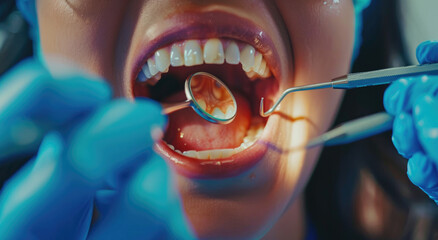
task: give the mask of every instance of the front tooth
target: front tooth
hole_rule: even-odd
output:
[[[226,119],[226,117],[224,113],[218,108],[214,108],[213,112],[210,114],[214,117],[220,119]]]
[[[170,59],[170,64],[175,67],[182,66],[184,65],[184,59],[182,55],[180,46],[176,45],[178,44],[173,44],[171,48]]]
[[[210,151],[206,150],[207,151],[201,151],[197,152],[197,155],[199,159],[210,159]]]
[[[255,56],[255,60],[254,64],[253,69],[254,72],[258,73],[260,67],[262,62],[263,58],[262,54],[258,52],[256,52]]]
[[[247,72],[251,70],[251,69],[254,65],[255,61],[255,50],[252,46],[248,45],[246,45],[241,52],[241,57],[240,61],[242,65],[243,70]]]
[[[199,65],[203,63],[201,46],[200,45],[198,41],[194,40],[189,40],[185,42],[184,53],[184,58],[185,66],[190,66]]]
[[[222,158],[222,150],[214,150],[210,152],[210,159],[218,159]]]
[[[155,58],[156,68],[161,72],[166,72],[168,69],[170,65],[170,56],[168,51],[164,48],[162,48],[155,52]]]
[[[158,73],[158,69],[156,67],[155,60],[153,58],[149,58],[147,62],[148,64],[149,70],[152,76],[153,76]]]
[[[224,53],[222,44],[220,40],[218,39],[210,39],[205,43],[204,48],[204,59],[205,63],[212,64],[223,64],[224,62]]]
[[[197,158],[197,155],[196,151],[190,150],[189,151],[185,151],[184,150],[183,155],[194,158]]]
[[[238,46],[234,41],[231,41],[227,47],[225,52],[226,62],[230,64],[239,64],[240,60],[240,54]]]

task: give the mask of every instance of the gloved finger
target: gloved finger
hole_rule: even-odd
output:
[[[164,161],[157,155],[153,155],[132,177],[128,182],[122,193],[110,208],[108,214],[103,216],[92,231],[88,239],[190,239],[194,239],[185,216],[178,196],[173,186],[169,170]]]
[[[424,150],[428,157],[432,159],[438,165],[438,97],[431,94],[426,94],[418,98],[414,105],[414,116],[417,133],[420,142]],[[438,95],[438,86],[435,91]]]
[[[69,135],[62,135],[56,132],[46,137],[38,154],[36,163],[38,167],[33,167],[30,171],[14,176],[3,195],[0,205],[3,209],[0,218],[0,223],[11,222],[5,226],[28,230],[12,231],[7,235],[14,239],[19,239],[29,233],[33,234],[39,239],[62,239],[66,236],[76,239],[83,239],[85,235],[80,235],[88,232],[92,209],[92,202],[94,194],[103,185],[104,179],[108,176],[115,176],[119,181],[128,168],[146,158],[141,158],[151,154],[151,146],[157,136],[153,136],[154,130],[162,128],[165,123],[165,117],[160,114],[161,110],[159,105],[150,101],[139,101],[132,103],[126,100],[117,100],[101,108],[84,121]],[[2,231],[8,230],[2,226]]]
[[[414,121],[411,115],[405,113],[401,113],[395,117],[393,125],[393,130],[392,141],[394,145],[398,151],[402,156],[406,158],[410,158],[413,154],[422,149],[418,141],[415,128]]]
[[[407,174],[412,183],[419,187],[433,199],[437,204],[438,196],[438,172],[435,164],[423,154],[420,152],[418,152],[409,159],[407,167]]]
[[[123,171],[128,169],[134,165],[141,159],[152,153],[152,146],[154,142],[162,136],[163,129],[166,123],[166,117],[161,114],[161,106],[157,103],[151,100],[138,100],[134,103],[124,99],[119,99],[112,102],[101,108],[91,115],[89,119],[74,130],[72,134],[68,136],[69,148],[66,153],[67,161],[72,169],[80,175],[92,185],[101,186],[105,180],[110,177],[118,181],[123,177]],[[111,174],[118,174],[114,176]]]
[[[35,151],[45,133],[70,121],[79,115],[92,110],[110,100],[111,96],[111,90],[107,83],[97,78],[80,74],[66,76],[60,79],[53,78],[47,70],[37,62],[32,60],[28,60],[21,63],[3,76],[0,82],[0,111],[1,115],[0,124],[0,161],[9,157],[15,153],[19,153],[30,149]]]
[[[426,92],[431,91],[429,90],[438,86],[438,76],[422,76],[420,77],[415,77],[404,79],[399,80],[391,84],[385,92],[384,97],[384,105],[387,112],[393,115],[396,115],[402,112],[410,113],[412,110],[413,103],[418,97],[423,95]]]
[[[422,43],[417,47],[416,52],[417,59],[420,64],[438,63],[438,42],[436,41],[426,41]]]
[[[0,236],[4,239],[83,239],[87,234],[91,220],[93,205],[92,199],[93,193],[92,189],[83,186],[81,181],[71,174],[62,166],[63,162],[60,160],[63,156],[66,145],[59,133],[51,133],[43,141],[36,160],[28,162],[21,170],[10,179],[4,187],[0,199]]]
[[[395,116],[396,115],[400,113],[404,110],[406,103],[407,96],[409,92],[409,89],[413,83],[413,79],[401,79],[399,80],[394,82],[385,90],[384,97],[384,106],[386,111],[390,114]]]

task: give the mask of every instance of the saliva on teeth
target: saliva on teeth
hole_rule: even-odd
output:
[[[180,154],[185,156],[202,160],[213,160],[218,159],[227,158],[244,150],[251,146],[262,136],[264,128],[263,124],[259,122],[251,125],[251,127],[247,131],[247,133],[239,147],[235,148],[225,149],[205,150],[201,151],[190,150],[182,152],[174,147],[173,145],[166,143],[170,149]]]
[[[240,63],[243,69],[250,80],[268,78],[271,74],[263,55],[252,46],[248,44],[228,39],[223,39],[214,38],[205,40],[187,40],[175,43],[170,46],[165,47],[158,50],[152,55],[142,67],[137,79],[139,82],[146,82],[151,85],[155,85],[161,78],[161,74],[168,72],[170,66],[176,67],[183,66],[194,66],[204,64],[222,64],[226,63],[236,65]]]

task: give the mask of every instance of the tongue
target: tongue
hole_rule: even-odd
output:
[[[233,92],[233,94],[237,102],[237,114],[233,122],[224,125],[211,123],[199,116],[193,109],[189,108],[177,111],[169,115],[169,126],[165,135],[164,140],[175,147],[175,149],[182,151],[194,150],[198,151],[216,149],[237,148],[242,142],[250,125],[251,117],[251,111],[248,101],[242,96],[237,93]],[[166,102],[176,102],[186,100],[183,91],[167,99]]]

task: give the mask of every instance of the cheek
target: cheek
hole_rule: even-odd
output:
[[[278,0],[279,8],[286,23],[290,38],[290,42],[293,51],[294,65],[295,85],[309,84],[324,81],[328,81],[332,78],[346,73],[349,69],[354,39],[354,10],[351,0],[330,1],[314,0],[296,0],[304,3],[292,5],[289,0]],[[320,73],[318,78],[310,77]]]
[[[287,5],[291,4],[286,0],[280,0],[278,3],[286,23],[290,36],[290,41],[293,51],[294,66],[293,73],[293,80],[287,81],[288,87],[292,84],[296,86],[329,81],[334,78],[345,74],[349,71],[354,40],[354,10],[351,0],[330,1],[308,0],[296,0],[302,2],[302,4],[295,4],[293,8]],[[320,133],[329,127],[333,119],[342,96],[342,91],[328,89],[326,90],[320,90],[310,91],[294,94],[289,98],[297,98],[290,101],[286,100],[287,109],[301,109],[299,114],[307,116],[311,119],[317,128],[312,128],[314,134]],[[297,103],[304,103],[304,106],[298,106]],[[292,113],[294,116],[298,113]]]
[[[123,11],[123,1],[117,1],[121,3],[112,2],[108,4],[101,0],[95,1],[74,1],[72,4],[67,1],[55,0],[39,0],[37,7],[40,34],[41,46],[45,56],[55,55],[69,60],[82,67],[89,72],[100,76],[110,81],[117,89],[117,75],[118,70],[114,66],[114,62],[119,29]]]
[[[290,42],[293,52],[293,68],[290,72],[290,79],[285,81],[284,88],[329,81],[334,78],[348,73],[350,65],[354,39],[354,10],[351,0],[330,1],[298,0],[302,4],[292,4],[287,0],[278,1],[279,8],[286,23],[290,38]],[[343,95],[343,90],[324,89],[293,93],[287,96],[280,108],[284,114],[298,120],[291,123],[286,121],[281,122],[282,129],[288,129],[292,132],[289,141],[282,139],[281,143],[290,144],[284,148],[292,148],[304,145],[311,139],[323,133],[330,127],[336,114]],[[286,157],[282,168],[291,179],[283,182],[292,183],[293,189],[303,189],[317,161],[321,149],[312,149],[300,155],[291,155]]]

